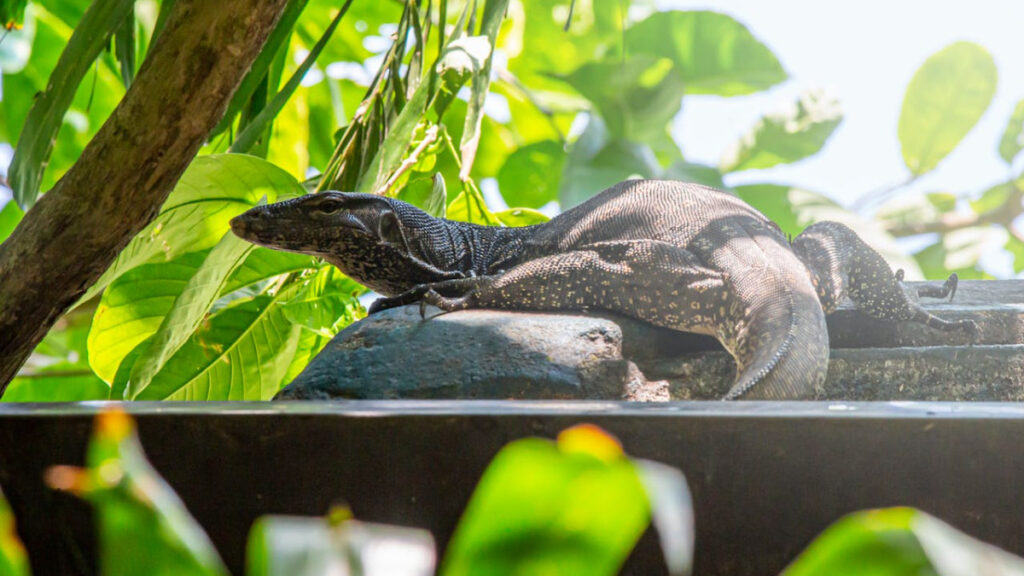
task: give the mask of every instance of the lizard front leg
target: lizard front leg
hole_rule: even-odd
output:
[[[972,320],[947,321],[929,313],[907,295],[902,284],[902,271],[892,272],[884,258],[869,246],[854,232],[845,225],[835,222],[820,222],[809,227],[792,242],[794,252],[807,268],[826,314],[833,312],[843,297],[848,295],[861,311],[877,319],[894,322],[903,321],[917,322],[942,331],[964,331],[974,341],[977,335],[977,326]],[[954,273],[942,287],[926,287],[917,291],[920,296],[943,298],[955,294],[958,278]]]
[[[463,294],[484,285],[489,280],[493,278],[489,276],[475,276],[471,277],[450,279],[432,283],[420,284],[396,296],[379,298],[372,303],[368,310],[368,314],[374,314],[381,311],[423,301],[426,294],[430,293],[449,296]]]

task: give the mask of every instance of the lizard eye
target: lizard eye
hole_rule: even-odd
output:
[[[319,211],[326,214],[331,214],[339,211],[344,208],[344,203],[342,201],[334,199],[328,199],[319,203],[315,208]]]

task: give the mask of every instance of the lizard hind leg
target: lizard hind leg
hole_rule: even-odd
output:
[[[967,333],[973,342],[978,328],[972,320],[947,321],[933,315],[908,296],[902,285],[903,271],[893,273],[885,259],[862,240],[853,230],[838,222],[820,222],[809,227],[793,241],[793,250],[805,265],[816,289],[824,311],[831,314],[844,296],[849,296],[859,310],[876,319],[892,322],[917,322],[942,331],[961,331]],[[943,298],[955,294],[958,278],[953,273],[942,287],[928,287],[917,290],[920,296]]]

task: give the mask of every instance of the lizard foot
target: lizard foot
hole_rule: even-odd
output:
[[[973,346],[978,344],[980,337],[980,331],[976,322],[968,319],[957,321],[955,324],[962,330],[967,333],[969,340],[969,346]]]
[[[946,298],[948,295],[949,301],[952,301],[956,293],[958,285],[958,275],[953,272],[947,279],[941,287],[927,286],[922,286],[917,289],[918,296],[922,297],[939,298]]]

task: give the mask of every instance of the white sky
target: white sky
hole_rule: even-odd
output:
[[[673,133],[689,160],[716,165],[724,148],[751,127],[763,112],[774,110],[791,101],[805,88],[826,88],[841,100],[845,118],[821,153],[805,161],[764,171],[750,171],[727,179],[728,185],[768,181],[797,185],[828,195],[845,205],[864,193],[900,182],[909,175],[903,164],[896,132],[904,90],[913,74],[929,55],[958,40],[969,40],[984,46],[994,57],[1000,78],[993,103],[975,128],[935,171],[917,182],[915,189],[961,193],[980,192],[1009,174],[997,152],[998,140],[1017,101],[1024,97],[1024,35],[1019,27],[1024,20],[1024,3],[1003,0],[937,1],[862,0],[857,2],[816,2],[792,0],[723,0],[712,2],[658,1],[662,8],[709,9],[729,14],[743,23],[776,54],[791,79],[765,93],[728,99],[713,97],[686,97],[683,110],[674,122]]]

